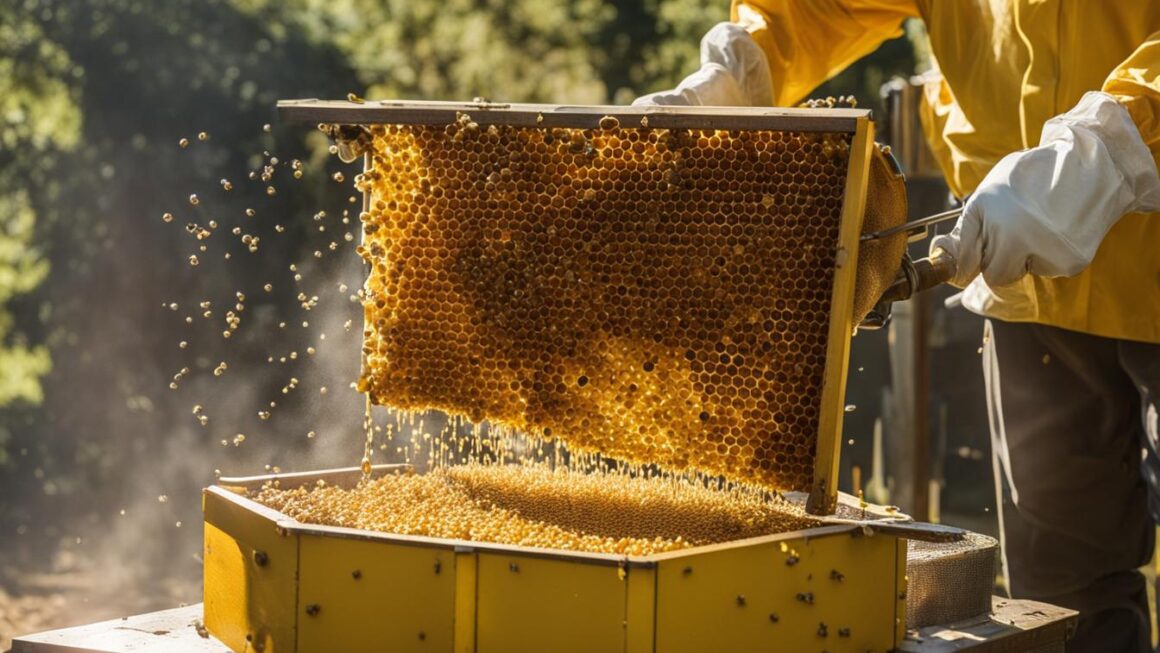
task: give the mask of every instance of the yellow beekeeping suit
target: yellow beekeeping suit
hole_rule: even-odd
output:
[[[1160,2],[1153,0],[1109,0],[1104,3],[1078,0],[734,0],[733,20],[744,25],[768,56],[778,105],[794,105],[821,83],[890,38],[899,36],[903,19],[918,16],[925,21],[942,79],[927,89],[922,117],[926,133],[953,192],[961,197],[971,193],[994,164],[1009,152],[1036,146],[1045,120],[1071,109],[1086,91],[1102,90],[1116,97],[1127,109],[1160,165]],[[1010,321],[1031,321],[1101,336],[1160,343],[1160,214],[1129,214],[1109,231],[1090,267],[1070,278],[1026,277],[1018,283],[1000,288],[972,287],[968,304],[983,305],[986,315]]]

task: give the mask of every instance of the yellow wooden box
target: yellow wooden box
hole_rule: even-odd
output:
[[[342,486],[357,483],[362,473],[355,469],[226,480],[205,490],[205,624],[211,632],[234,651],[277,653],[439,652],[446,653],[727,653],[886,652],[901,642],[905,620],[905,540],[845,523],[644,557],[627,557],[398,535],[303,524],[250,500],[247,493],[276,478],[285,489],[322,480]],[[406,466],[377,466],[374,474],[401,473]]]
[[[397,535],[303,524],[247,499],[248,492],[275,477],[224,479],[205,491],[205,622],[210,631],[236,652],[295,653],[367,652],[520,653],[729,653],[886,652],[901,642],[905,620],[905,540],[852,524],[832,523],[816,528],[645,557],[626,557]],[[661,128],[764,129],[845,133],[852,139],[839,232],[835,251],[824,380],[817,389],[820,409],[810,477],[796,496],[814,514],[832,514],[841,500],[835,489],[854,286],[873,127],[866,111],[844,110],[821,112],[787,109],[583,107],[435,103],[286,101],[278,105],[284,121],[344,124],[347,136],[358,136],[365,124],[445,124],[467,111],[482,124],[594,128],[609,114],[623,123]],[[319,481],[347,486],[359,482],[360,471],[351,469],[277,476],[283,489]],[[375,473],[399,473],[404,467],[380,466]]]

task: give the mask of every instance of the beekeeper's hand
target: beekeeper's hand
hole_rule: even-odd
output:
[[[649,94],[634,100],[634,105],[773,106],[772,82],[765,54],[744,28],[736,24],[725,22],[714,26],[703,38],[701,44],[701,68],[684,79],[675,89]]]
[[[1107,231],[1126,213],[1160,211],[1160,183],[1156,163],[1125,108],[1107,93],[1090,92],[1070,111],[1045,123],[1039,147],[1007,155],[990,171],[967,202],[962,215],[951,233],[933,239],[930,250],[943,249],[956,259],[957,273],[951,283],[964,288],[980,273],[991,288],[1013,283],[1027,274],[1049,277],[1074,276],[1089,265]]]

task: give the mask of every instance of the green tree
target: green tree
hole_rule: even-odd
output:
[[[70,80],[75,69],[66,52],[47,40],[35,16],[0,7],[0,168],[8,172],[0,177],[0,295],[0,409],[17,413],[40,403],[44,397],[40,379],[51,369],[48,348],[36,336],[36,322],[25,318],[35,307],[27,298],[48,276],[49,262],[35,242],[36,215],[25,179],[47,176],[57,159],[77,146],[80,118]],[[0,425],[0,466],[8,460],[7,442],[11,437],[10,429]]]

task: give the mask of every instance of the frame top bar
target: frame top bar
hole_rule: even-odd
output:
[[[410,124],[439,125],[453,123],[458,113],[468,114],[479,125],[597,128],[602,117],[613,116],[625,127],[646,126],[656,128],[746,130],[771,130],[806,132],[853,133],[859,120],[870,120],[871,112],[866,109],[823,109],[756,107],[705,107],[518,104],[512,103],[380,100],[360,102],[300,99],[279,101],[277,105],[280,120],[285,123],[327,123],[356,125],[377,124]]]

